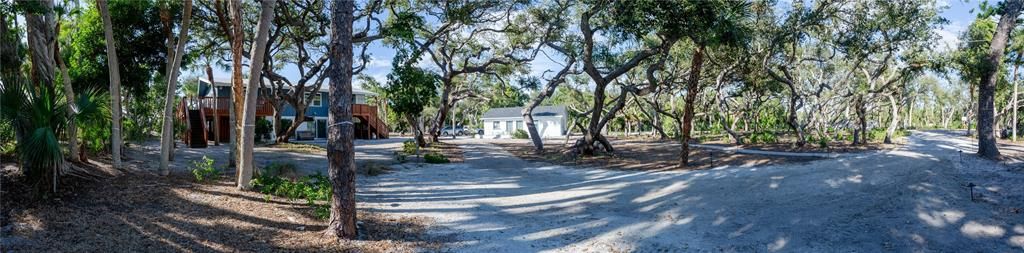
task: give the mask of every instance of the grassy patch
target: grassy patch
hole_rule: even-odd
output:
[[[443,155],[438,153],[429,153],[423,156],[426,163],[437,164],[444,163],[448,163],[451,161]]]

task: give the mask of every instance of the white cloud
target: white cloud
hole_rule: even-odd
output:
[[[372,56],[367,66],[368,69],[379,68],[385,68],[389,69],[391,67],[392,61],[391,59],[382,58],[378,57]]]
[[[961,23],[955,21],[950,24],[941,28],[937,28],[933,30],[939,37],[940,40],[935,50],[945,52],[951,51],[956,49],[960,42],[959,36],[965,28]]]

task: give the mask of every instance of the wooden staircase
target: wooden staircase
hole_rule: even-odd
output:
[[[357,130],[355,134],[355,138],[366,139],[372,139],[372,137],[376,137],[378,139],[387,139],[389,135],[389,129],[386,123],[378,117],[377,107],[363,104],[352,104],[353,117],[358,117],[361,121],[365,122],[367,127],[361,131]]]
[[[185,121],[188,126],[182,139],[190,148],[206,148],[208,144],[208,133],[205,118],[205,112],[196,106],[194,104],[195,99],[188,98],[184,98],[179,104],[176,116],[177,120]],[[189,105],[193,103],[193,107]]]

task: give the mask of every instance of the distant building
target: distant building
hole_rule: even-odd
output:
[[[200,79],[198,87],[198,97],[184,99],[179,106],[179,119],[187,122],[188,128],[186,142],[194,142],[203,143],[214,138],[213,131],[218,131],[222,142],[229,141],[228,109],[231,105],[231,83],[227,80],[216,80],[212,86],[210,80]],[[367,97],[376,94],[353,86],[352,110],[355,127],[355,138],[364,139],[387,138],[388,134],[388,127],[378,116],[376,107],[367,104]],[[327,137],[328,95],[328,88],[326,84],[317,91],[313,91],[312,87],[307,88],[307,92],[317,92],[306,109],[305,116],[302,123],[292,138],[324,139]],[[273,120],[274,108],[260,96],[257,100],[256,113],[257,117]],[[281,114],[283,120],[295,120],[295,110],[285,102]],[[219,120],[220,129],[214,129],[213,120]],[[272,129],[272,135],[285,129]],[[187,117],[182,109],[187,107],[189,113]],[[267,92],[261,88],[260,93]],[[288,128],[289,124],[281,127]]]
[[[507,107],[503,108],[493,108],[486,112],[481,118],[483,122],[484,138],[510,138],[515,131],[521,129],[528,132],[526,128],[522,114],[523,107]],[[568,114],[566,110],[565,106],[538,106],[533,111],[533,118],[539,134],[543,137],[561,137],[566,135],[567,129],[566,127]]]

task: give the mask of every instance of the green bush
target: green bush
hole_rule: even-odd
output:
[[[513,131],[512,137],[516,139],[526,139],[530,138],[529,135],[525,130],[521,129],[517,129],[514,133]]]
[[[816,136],[812,136],[808,137],[808,142],[811,143],[817,143],[819,147],[824,149],[829,147],[830,140],[829,137],[825,136],[821,136],[815,137]]]
[[[425,155],[424,154],[424,158],[425,162],[433,164],[448,163],[451,161],[444,156],[444,155],[437,153],[429,153]]]
[[[749,143],[753,144],[764,143],[775,143],[777,142],[777,138],[775,134],[768,132],[757,132],[750,134],[751,135],[747,138],[749,139]]]
[[[261,173],[252,182],[253,187],[265,195],[268,200],[272,196],[284,197],[290,200],[305,199],[307,203],[314,211],[313,215],[320,219],[327,219],[329,216],[329,207],[325,204],[321,204],[316,201],[328,201],[331,196],[331,182],[326,176],[319,174],[302,177],[296,180],[292,180],[268,173]],[[264,171],[271,171],[276,170],[273,168],[264,168]]]
[[[202,160],[198,161],[193,161],[192,172],[195,178],[198,182],[202,182],[215,179],[219,174],[220,172],[213,166],[214,162],[213,160],[203,155]]]
[[[866,139],[873,141],[883,141],[886,133],[886,129],[876,128],[868,131],[868,138]]]
[[[266,119],[261,117],[256,119],[255,130],[254,129],[255,135],[254,137],[256,142],[259,142],[265,139],[269,139],[272,127],[272,123]]]
[[[411,139],[409,140],[403,141],[402,152],[408,155],[412,155],[417,154],[419,147],[416,143],[416,141]]]
[[[16,150],[17,142],[16,142],[14,129],[10,122],[4,120],[0,120],[0,155],[14,155]]]

